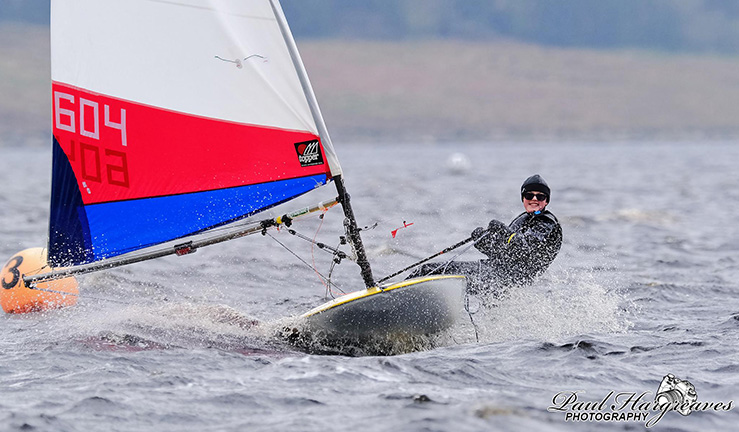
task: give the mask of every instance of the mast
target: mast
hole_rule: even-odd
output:
[[[277,0],[269,0],[295,68],[314,120],[318,129],[319,136],[324,146],[331,146],[331,140],[301,58],[281,7]],[[376,286],[361,238],[360,232],[350,202],[350,197],[346,190],[340,168],[330,165],[331,170],[338,194],[338,200],[341,204],[344,211],[345,219],[344,223],[350,243],[356,255],[362,277],[367,288]],[[333,163],[329,159],[329,164]]]
[[[341,175],[334,178],[339,196],[338,200],[344,210],[345,218],[344,224],[350,241],[356,255],[358,265],[360,266],[361,274],[367,288],[371,288],[376,286],[372,273],[370,264],[367,258],[360,234],[350,202],[350,197],[345,188],[343,179]]]

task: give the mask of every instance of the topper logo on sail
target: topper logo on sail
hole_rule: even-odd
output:
[[[302,167],[321,165],[324,163],[320,148],[319,140],[313,140],[297,143],[295,143],[295,147],[299,161]]]

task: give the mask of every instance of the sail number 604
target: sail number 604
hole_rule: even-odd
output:
[[[79,164],[77,171],[82,181],[105,182],[115,186],[129,187],[129,180],[127,158],[125,151],[127,144],[126,119],[126,109],[120,109],[117,122],[111,119],[110,105],[102,103],[102,125],[101,121],[101,103],[89,99],[58,91],[54,91],[54,123],[56,129],[76,134],[78,138],[68,141],[66,152],[70,162]],[[120,133],[120,142],[123,147],[118,150],[107,148],[101,148],[100,135],[103,127],[111,129]],[[105,142],[110,143],[107,137]]]
[[[101,128],[100,121],[100,107],[98,102],[89,100],[80,96],[77,106],[77,110],[74,110],[61,107],[61,100],[66,100],[70,105],[75,105],[75,96],[70,94],[58,91],[54,91],[54,117],[55,125],[57,129],[73,133],[77,133],[77,128],[79,125],[79,134],[84,137],[99,140]],[[119,123],[111,120],[109,105],[103,103],[103,125],[109,128],[119,130],[121,135],[121,142],[123,146],[127,146],[126,122],[126,110],[121,108]],[[61,120],[65,116],[69,121],[66,123]]]

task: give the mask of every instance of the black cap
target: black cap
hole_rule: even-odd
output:
[[[547,201],[549,201],[551,196],[549,187],[545,180],[539,175],[535,174],[527,178],[522,185],[521,190],[521,196],[526,192],[536,191],[546,194],[548,198]]]

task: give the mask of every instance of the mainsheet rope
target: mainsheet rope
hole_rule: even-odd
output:
[[[466,247],[458,252],[447,261],[439,264],[439,265],[428,272],[427,272],[422,276],[427,276],[435,272],[440,269],[445,269],[450,263],[473,247],[490,233],[488,230],[486,233]],[[469,303],[470,296],[466,289],[465,291],[464,309],[467,312],[469,317],[475,333],[476,342],[479,342],[479,334],[477,326],[473,318],[473,314],[478,312],[476,310],[474,313],[470,310]]]
[[[332,285],[339,290],[343,292],[340,287],[330,280],[330,279],[323,275],[313,266],[284,244],[271,234],[268,232],[265,234],[271,238],[289,252],[301,262],[309,268],[313,269],[313,270],[319,277],[324,285],[328,288],[328,285]]]
[[[317,242],[316,239],[323,225],[325,215],[330,208],[325,208],[319,216],[321,220],[312,239],[299,233],[292,229],[288,229],[289,233],[307,241],[311,243],[311,251],[312,265],[305,260],[283,243],[279,241],[276,237],[265,231],[264,234],[267,235],[279,244],[305,265],[313,270],[326,289],[326,296],[330,295],[333,299],[337,295],[344,295],[345,293],[342,288],[335,283],[331,281],[331,276],[338,261],[343,258],[347,258],[347,255],[337,249],[345,242],[341,241],[336,248],[332,248],[322,243]],[[318,271],[315,260],[315,246],[319,246],[319,249],[332,253],[333,257],[328,278]],[[332,286],[340,292],[337,293],[333,291]]]

